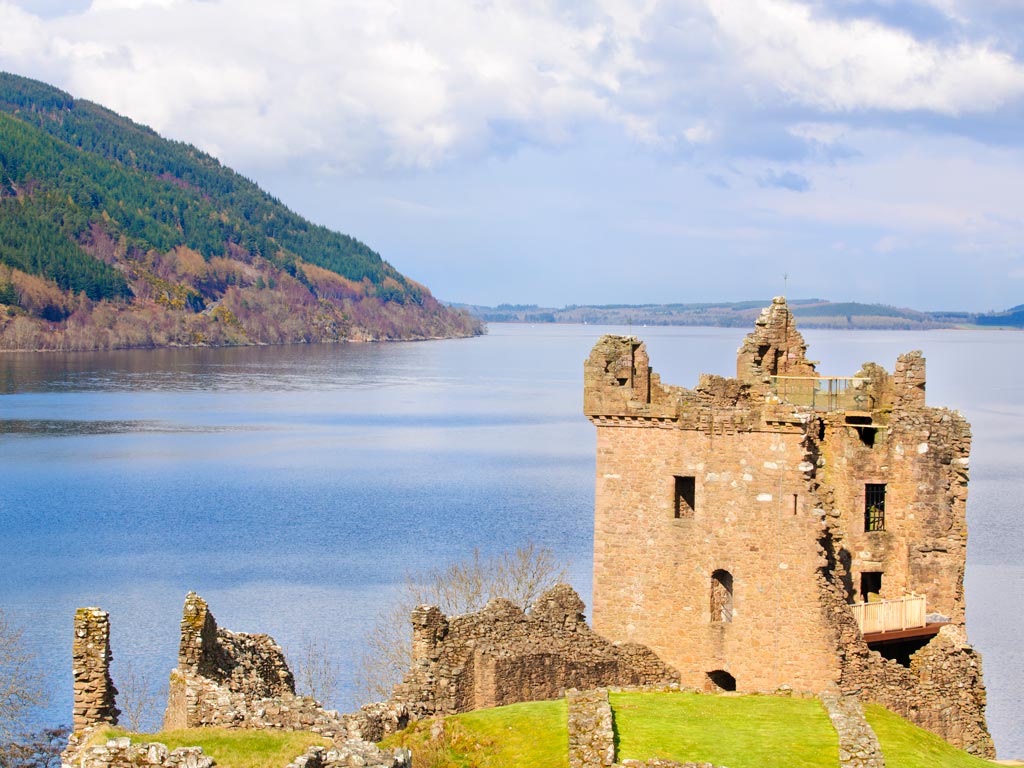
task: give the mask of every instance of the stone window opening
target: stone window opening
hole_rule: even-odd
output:
[[[695,512],[695,476],[674,476],[674,518],[679,519],[692,518]]]
[[[846,420],[847,425],[853,427],[856,431],[861,441],[866,447],[873,448],[875,445],[876,436],[878,429],[873,424],[872,416],[847,415]]]
[[[730,623],[733,618],[733,577],[731,573],[722,569],[713,572],[711,582],[711,622],[716,623]]]
[[[863,602],[873,602],[880,599],[882,587],[882,580],[883,572],[879,571],[865,571],[861,573],[861,583],[860,588],[861,598]]]
[[[885,531],[885,506],[886,484],[867,483],[865,487],[864,528],[865,532],[874,532]]]
[[[715,670],[707,673],[708,681],[712,691],[719,691],[732,692],[736,691],[736,681],[733,675],[724,670]]]

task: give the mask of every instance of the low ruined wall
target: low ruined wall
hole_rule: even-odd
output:
[[[161,743],[144,743],[134,744],[127,738],[119,738],[107,741],[104,745],[94,746],[83,750],[74,764],[74,768],[212,768],[215,764],[214,760],[204,754],[200,747],[186,747],[169,750],[167,746]]]
[[[885,761],[876,735],[866,720],[856,695],[844,695],[836,690],[821,693],[820,698],[837,733],[839,745],[839,760],[840,768],[885,768]]]
[[[583,692],[571,690],[566,693],[568,716],[568,758],[569,768],[608,768],[614,764],[616,755],[612,712],[609,702],[607,688]]]
[[[217,764],[198,747],[184,747],[171,750],[162,743],[132,743],[128,737],[108,740],[105,744],[91,747],[82,751],[73,762],[64,762],[68,768],[212,768]],[[350,740],[329,748],[314,746],[288,764],[285,768],[350,768],[357,766],[364,768],[412,768],[411,754],[407,750],[401,749],[393,751],[381,750],[372,743]]]
[[[584,621],[582,600],[569,586],[558,585],[540,597],[528,613],[506,600],[493,600],[481,611],[448,619],[435,607],[421,606],[413,613],[413,666],[403,683],[396,687],[393,701],[406,705],[412,719],[449,714],[531,700],[545,700],[561,697],[569,688],[588,689],[607,686],[664,685],[678,682],[678,674],[659,660],[651,650],[635,644],[613,644],[593,632]]]
[[[995,758],[994,744],[988,732],[984,713],[986,700],[980,657],[967,642],[964,628],[949,624],[927,645],[912,656],[909,669],[870,651],[864,665],[869,671],[858,679],[853,676],[844,679],[844,685],[856,683],[862,690],[862,697],[880,704],[970,753],[981,757]]]
[[[940,736],[951,744],[980,757],[995,758],[995,750],[985,719],[986,693],[983,680],[980,657],[967,642],[963,626],[947,625],[930,642],[911,657],[909,668],[868,649],[862,639],[852,640],[842,647],[843,671],[839,686],[845,691],[859,692],[862,700],[878,703],[899,714],[911,722]]]
[[[284,768],[350,768],[357,766],[364,768],[411,768],[412,764],[411,752],[402,748],[394,751],[382,750],[370,743],[358,741],[349,741],[329,749],[319,746],[313,747]]]

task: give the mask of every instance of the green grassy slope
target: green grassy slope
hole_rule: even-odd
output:
[[[878,705],[869,704],[864,707],[866,718],[879,739],[886,761],[887,768],[966,768],[991,768],[991,761],[972,756],[952,746],[937,736],[908,722],[901,717]]]
[[[623,693],[610,696],[619,740],[619,758],[647,759],[655,757],[677,760],[704,761],[736,768],[835,768],[838,752],[838,739],[825,711],[817,700],[750,696],[719,696],[688,693]]]
[[[735,768],[836,768],[838,761],[838,739],[819,700],[763,696],[721,696],[704,694],[643,692],[610,694],[614,714],[619,760],[660,758],[678,761],[705,761]],[[431,768],[522,766],[564,768],[567,764],[566,706],[562,701],[533,702],[472,712],[447,718],[443,737],[431,739],[431,723],[419,723],[385,741],[385,746],[404,745],[414,750],[414,764]],[[971,756],[878,706],[867,706],[867,717],[878,734],[889,768],[982,768],[993,764]]]

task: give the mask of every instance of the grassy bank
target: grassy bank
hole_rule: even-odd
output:
[[[610,701],[613,709],[619,760],[661,758],[679,761],[704,761],[733,768],[837,768],[839,741],[818,699],[649,692],[611,694]],[[420,722],[382,742],[385,747],[405,746],[413,750],[415,768],[499,768],[528,765],[532,768],[568,768],[567,706],[564,700],[531,702],[472,712],[447,718],[442,724],[434,721]],[[103,732],[102,739],[131,735],[134,741],[160,741],[172,749],[181,746],[201,746],[221,768],[281,768],[313,744],[329,745],[328,741],[310,733],[200,729],[133,735],[114,729]],[[866,705],[865,712],[880,741],[888,768],[991,768],[992,763],[969,755],[879,706]]]

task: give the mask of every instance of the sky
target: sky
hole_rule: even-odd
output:
[[[779,294],[891,304],[929,310],[996,310],[1024,303],[1024,3],[1019,0],[522,0],[273,0],[0,0],[0,69],[43,80],[208,151],[308,218],[363,240],[443,300],[481,304],[657,303],[761,299]]]

